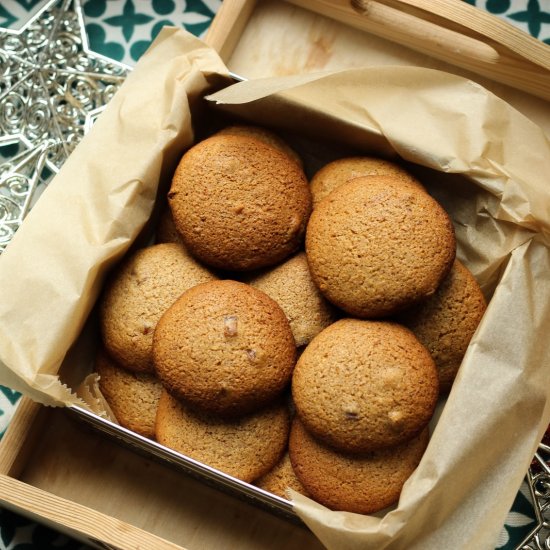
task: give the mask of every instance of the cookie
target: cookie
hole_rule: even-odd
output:
[[[306,252],[312,278],[325,297],[355,317],[368,318],[388,316],[406,308],[432,295],[450,269],[455,257],[456,244],[453,226],[445,210],[427,193],[409,186],[388,185],[387,180],[391,176],[370,176],[368,186],[359,178],[342,185],[317,205],[308,224],[306,238]]]
[[[336,313],[333,307],[326,301],[312,281],[305,253],[301,252],[282,264],[253,278],[249,281],[250,285],[266,293],[280,305],[288,318],[297,346],[302,346],[310,342],[315,335],[336,320]]]
[[[183,294],[161,318],[155,331],[153,349],[156,370],[165,387],[175,396],[203,411],[227,415],[243,414],[259,408],[279,395],[290,380],[294,366],[296,349],[289,323],[280,307],[264,293],[245,284],[228,280],[200,284]]]
[[[471,339],[486,309],[486,301],[477,281],[467,268],[456,259],[453,267],[433,296],[402,315],[399,320],[412,330],[419,340],[430,352],[435,362],[438,372],[441,390],[446,391],[450,389]]]
[[[125,368],[138,372],[153,372],[152,344],[153,332],[159,318],[184,291],[200,283],[216,279],[214,275],[190,256],[181,245],[171,244],[159,244],[139,250],[132,255],[114,272],[101,300],[100,311],[100,325],[104,345],[111,356]]]
[[[159,219],[156,231],[156,243],[175,243],[183,245],[183,242],[179,233],[178,232],[174,223],[170,209],[167,207],[162,212]]]
[[[120,425],[145,437],[153,439],[155,435],[155,422],[158,404],[162,390],[162,386],[156,377],[147,373],[134,373],[122,368],[111,359],[104,351],[100,351],[96,359],[96,371],[100,376],[99,387]]]
[[[256,480],[255,485],[282,498],[288,499],[287,489],[290,488],[306,496],[310,496],[307,491],[294,472],[288,453],[285,453],[280,461],[267,474]]]
[[[209,265],[222,269],[244,271],[276,264],[296,250],[300,245],[311,209],[311,197],[308,184],[302,169],[284,153],[254,138],[234,135],[215,135],[191,148],[182,158],[175,172],[168,198],[177,230],[192,254]]]
[[[297,414],[310,432],[327,444],[343,452],[360,453],[390,447],[415,437],[424,429],[432,417],[438,396],[438,379],[435,365],[428,351],[407,328],[393,322],[342,319],[321,332],[304,351],[295,367],[292,383],[292,394]]]
[[[234,125],[225,128],[216,133],[219,135],[239,135],[253,137],[279,150],[288,156],[301,167],[303,167],[302,161],[298,154],[281,138],[277,134],[262,127],[245,125]]]
[[[282,404],[276,404],[252,414],[233,420],[227,420],[194,411],[164,391],[160,399],[156,422],[156,434],[158,442],[191,458],[249,483],[270,471],[279,460],[286,447],[290,422],[287,408]]]
[[[392,176],[391,184],[404,185],[410,185],[424,191],[424,188],[418,180],[398,164],[387,160],[366,156],[360,157],[358,156],[339,159],[327,164],[316,173],[311,180],[310,185],[314,207],[323,199],[331,193],[336,188],[354,178],[367,176]]]
[[[289,452],[293,468],[297,476],[314,500],[334,510],[353,512],[361,514],[372,514],[397,502],[404,484],[419,464],[428,443],[428,431],[424,430],[418,437],[404,444],[384,450],[377,451],[361,456],[351,456],[337,452],[315,440],[306,430],[299,420],[295,419],[292,425],[289,443]]]

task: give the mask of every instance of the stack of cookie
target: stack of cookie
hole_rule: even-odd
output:
[[[347,315],[321,332],[305,350],[294,371],[292,390],[297,413],[290,437],[290,458],[296,473],[313,498],[331,508],[371,514],[396,502],[405,481],[419,463],[428,441],[427,429],[440,391],[450,388],[470,339],[485,310],[485,299],[473,276],[455,259],[456,243],[452,224],[445,211],[409,173],[392,163],[368,158],[348,158],[329,164],[316,174],[311,183],[315,207],[307,227],[306,250],[311,276],[324,296]]]
[[[118,268],[107,285],[100,305],[103,349],[97,361],[101,389],[120,423],[192,458],[286,498],[288,486],[334,509],[370,514],[397,501],[403,484],[418,464],[428,442],[428,428],[441,388],[448,390],[486,305],[474,277],[456,259],[453,227],[445,211],[405,169],[387,161],[364,157],[342,159],[324,166],[308,185],[299,156],[274,134],[257,127],[229,127],[192,147],[179,162],[168,197],[169,208],[158,225],[157,244],[133,254]]]
[[[113,274],[104,291],[100,306],[100,325],[103,345],[105,349],[100,351],[96,363],[96,369],[100,376],[100,388],[120,424],[146,437],[154,438],[155,434],[155,418],[162,388],[154,372],[152,347],[154,329],[161,316],[183,292],[199,284],[216,278],[212,272],[194,260],[182,246],[167,242],[139,250],[124,261]]]

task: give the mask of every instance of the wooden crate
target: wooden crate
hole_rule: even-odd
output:
[[[93,546],[127,549],[220,548],[259,549],[319,549],[323,547],[308,530],[205,485],[169,467],[139,455],[86,429],[62,410],[43,408],[24,397],[4,437],[0,451],[0,499],[2,505],[80,539]]]
[[[360,2],[355,0],[231,0],[224,2],[210,29],[207,40],[220,54],[231,71],[245,78],[256,78],[369,66],[396,65],[412,65],[442,70],[474,80],[511,104],[550,133],[550,47],[490,15],[458,0],[389,0]],[[418,9],[412,10],[410,4],[427,6],[445,15],[435,16]],[[373,14],[359,13],[351,4],[373,5]],[[396,9],[389,4],[396,4],[407,18],[404,22],[395,18]],[[487,60],[486,44],[498,57]],[[484,32],[493,38],[484,37]]]
[[[0,502],[4,506],[101,548],[162,548],[317,549],[323,547],[308,530],[202,484],[164,465],[152,461],[84,429],[63,411],[44,408],[24,398],[0,445]],[[500,66],[488,67],[482,62],[451,64],[454,59],[447,51],[442,55],[417,37],[402,36],[391,26],[357,12],[346,1],[298,0],[290,2],[275,0],[225,0],[206,40],[219,51],[231,70],[242,77],[251,78],[373,65],[402,64],[438,68],[473,78],[511,103],[546,129],[550,131],[550,111],[546,100],[519,89],[518,85],[544,97],[548,89],[544,77],[539,84],[523,79],[520,83]],[[536,74],[543,64],[544,58],[535,69],[532,62],[517,62],[522,70]],[[493,80],[491,70],[507,84]],[[447,29],[457,33],[457,26],[449,23]],[[441,19],[427,17],[428,21],[441,23]],[[409,7],[403,13],[417,13]]]

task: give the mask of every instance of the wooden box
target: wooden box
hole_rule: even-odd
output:
[[[0,445],[0,504],[51,526],[98,548],[164,548],[315,549],[323,547],[308,530],[203,484],[164,464],[160,464],[87,430],[62,410],[42,407],[24,398]],[[212,26],[207,41],[219,51],[231,70],[245,79],[369,65],[407,64],[444,69],[476,80],[505,99],[548,131],[550,127],[550,113],[546,101],[550,96],[546,69],[530,60],[518,64],[519,80],[510,69],[508,58],[492,64],[475,56],[479,54],[472,42],[473,51],[456,67],[457,55],[434,48],[434,41],[421,40],[418,35],[400,34],[382,12],[371,18],[355,10],[345,1],[301,0],[289,2],[279,1],[226,0]],[[457,25],[425,14],[426,21],[446,31],[458,32]],[[413,17],[417,12],[407,4],[404,14]]]

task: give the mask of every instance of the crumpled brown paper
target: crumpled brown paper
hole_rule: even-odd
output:
[[[294,492],[295,510],[329,549],[386,549],[492,548],[550,415],[550,341],[547,336],[550,325],[550,147],[547,137],[535,124],[478,85],[450,74],[411,67],[384,67],[322,75],[240,83],[209,97],[233,113],[289,129],[296,124],[310,134],[330,136],[355,147],[388,151],[388,146],[403,158],[439,171],[464,175],[442,177],[439,172],[426,174],[428,187],[453,217],[458,241],[458,255],[470,267],[491,299],[486,315],[474,337],[421,464],[404,487],[398,507],[380,519],[331,511]],[[276,99],[271,94],[272,89],[280,93]]]
[[[549,417],[550,341],[547,336],[550,325],[550,183],[550,148],[547,138],[536,125],[479,86],[461,78],[436,71],[407,67],[385,67],[238,84],[213,95],[211,100],[244,117],[308,135],[323,136],[363,150],[393,152],[424,167],[427,187],[453,216],[459,244],[458,253],[474,272],[491,301],[485,316],[471,344],[421,464],[405,485],[398,507],[381,518],[331,511],[294,492],[295,510],[327,547],[335,549],[390,549],[492,548]],[[54,375],[70,344],[76,338],[98,294],[105,270],[126,250],[150,214],[157,184],[192,138],[188,93],[192,99],[206,93],[209,77],[225,70],[213,52],[182,32],[164,31],[109,107],[89,137],[81,144],[37,205],[0,260],[0,382],[24,391],[35,399],[48,404],[67,404],[76,400]]]
[[[0,383],[22,392],[37,401],[50,405],[81,403],[74,393],[59,382],[56,374],[67,351],[80,332],[101,288],[102,281],[109,266],[125,252],[150,217],[160,180],[168,178],[183,151],[192,143],[191,107],[228,72],[216,53],[198,40],[175,29],[164,29],[155,42],[155,46],[140,61],[90,132],[73,153],[28,216],[0,259]]]

